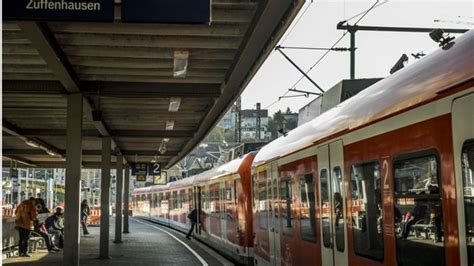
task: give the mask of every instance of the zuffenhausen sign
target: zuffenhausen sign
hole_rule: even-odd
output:
[[[47,21],[84,21],[107,22],[114,22],[114,0],[3,0],[3,18],[11,20],[24,20]]]
[[[121,17],[123,22],[164,23],[178,23],[201,24],[210,24],[211,20],[211,5],[210,0],[122,0]]]

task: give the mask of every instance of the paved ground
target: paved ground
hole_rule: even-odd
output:
[[[117,244],[113,243],[114,233],[114,219],[111,219],[110,230],[110,254],[111,258],[107,260],[99,260],[99,227],[90,227],[90,231],[91,235],[81,237],[80,251],[81,255],[80,265],[85,265],[186,265],[232,265],[232,264],[210,249],[195,240],[187,240],[182,233],[177,232],[171,229],[147,222],[142,220],[130,219],[130,233],[122,236],[123,243]],[[44,249],[40,249],[37,253],[33,254],[31,258],[15,257],[3,260],[3,265],[62,265],[62,251],[54,254],[50,254]]]

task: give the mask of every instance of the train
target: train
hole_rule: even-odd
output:
[[[266,145],[256,152],[252,152],[228,163],[200,174],[167,184],[135,189],[132,194],[134,215],[148,218],[185,232],[191,227],[186,215],[195,207],[199,212],[199,226],[195,227],[194,236],[240,264],[267,265],[474,265],[474,31],[470,30],[417,62],[391,75]]]

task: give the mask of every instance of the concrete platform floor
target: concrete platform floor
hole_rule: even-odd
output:
[[[112,217],[110,225],[110,238],[109,253],[111,258],[106,260],[98,259],[99,253],[99,226],[89,226],[90,235],[85,236],[81,236],[80,251],[80,265],[136,265],[233,265],[233,264],[206,246],[195,240],[187,240],[182,233],[178,232],[166,227],[133,218],[130,219],[130,233],[122,235],[122,243],[117,244],[113,242],[114,238],[114,220]],[[62,265],[62,251],[56,253],[48,254],[47,249],[40,249],[29,258],[19,257],[8,258],[1,262],[5,265]]]

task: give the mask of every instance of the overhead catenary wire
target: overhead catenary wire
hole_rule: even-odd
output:
[[[306,7],[301,14],[297,19],[286,35],[281,42],[282,45],[291,34],[295,27],[297,26],[301,19],[305,14],[309,8],[313,3],[313,1],[311,1]]]
[[[329,52],[333,50],[340,41],[347,35],[348,31],[344,31],[343,35],[335,41],[335,42],[329,49],[328,47],[326,51],[305,73],[307,74],[325,58]],[[344,21],[346,22],[355,18],[361,16],[354,24],[355,25],[361,21],[371,10],[388,2],[387,0],[381,3],[377,0],[370,8],[347,19]],[[302,75],[288,90],[275,101],[268,105],[263,108],[267,109],[279,102],[285,96],[290,92],[290,89],[295,89],[297,84],[306,76]],[[305,9],[295,23],[290,29],[288,33],[284,38],[281,44],[283,44],[306,12],[313,2],[313,0]],[[344,11],[344,18],[345,16],[345,9]]]
[[[335,46],[347,35],[348,31],[344,31],[343,35],[338,39],[336,41],[314,64],[305,72],[307,74],[324,59]],[[358,16],[362,16],[353,24],[355,25],[361,21],[368,13],[376,7],[381,5],[382,3],[384,4],[389,1],[387,0],[379,4],[379,0],[377,0],[370,8],[363,12],[357,14],[346,20],[347,21],[348,21]],[[305,76],[303,74],[290,88],[295,88],[295,87]]]

